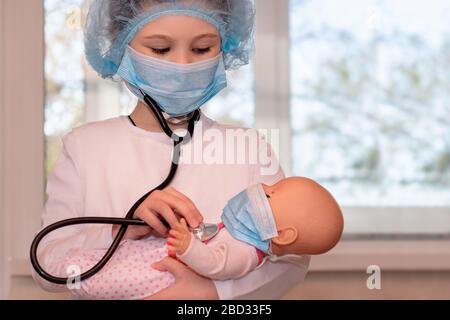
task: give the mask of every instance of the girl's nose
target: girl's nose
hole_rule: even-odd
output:
[[[175,55],[174,59],[176,60],[172,60],[172,62],[180,64],[188,64],[192,63],[191,59],[188,54],[183,52],[176,55]]]

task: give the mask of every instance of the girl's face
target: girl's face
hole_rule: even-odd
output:
[[[133,40],[130,44],[132,48],[141,53],[152,57],[180,64],[189,64],[216,57],[220,53],[221,47],[221,41],[220,34],[216,27],[204,20],[198,18],[187,16],[163,16],[153,21],[139,31]]]

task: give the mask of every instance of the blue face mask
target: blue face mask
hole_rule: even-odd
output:
[[[128,46],[117,73],[121,78],[127,82],[130,90],[139,98],[143,101],[143,97],[140,91],[141,90],[153,98],[160,106],[163,111],[173,117],[186,115],[200,108],[222,90],[227,87],[227,81],[223,57],[222,53],[212,59],[190,64],[180,64],[154,58],[140,53]]]
[[[263,261],[269,260],[273,262],[283,261],[297,265],[303,268],[307,267],[309,263],[309,257],[304,255],[288,254],[278,256],[272,252],[272,245],[271,239],[277,237],[278,233],[272,210],[264,190],[261,184],[257,184],[240,193],[236,196],[229,200],[223,211],[221,218],[228,232],[236,239],[251,245],[266,253]],[[262,262],[257,268],[263,266]]]
[[[223,211],[222,220],[228,231],[235,239],[245,242],[257,248],[266,253],[269,253],[270,243],[270,239],[278,236],[276,225],[270,205],[261,184],[257,184],[245,190],[229,200]]]

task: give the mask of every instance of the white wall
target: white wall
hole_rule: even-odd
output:
[[[5,245],[4,233],[3,226],[4,228],[3,194],[4,190],[3,179],[3,136],[4,138],[3,129],[3,121],[4,117],[3,98],[4,94],[3,93],[3,59],[4,21],[4,3],[0,0],[0,233],[1,231],[0,238],[0,299],[4,299],[6,296],[6,291],[7,283],[5,267],[6,266],[4,245]]]
[[[0,209],[1,215],[2,255],[3,297],[8,298],[9,288],[8,284],[12,272],[28,268],[28,251],[33,236],[40,225],[40,216],[44,199],[44,162],[43,110],[44,102],[44,51],[43,4],[41,0],[1,0],[1,32],[2,36],[1,61],[1,126],[1,152],[2,158],[0,170],[2,198]]]

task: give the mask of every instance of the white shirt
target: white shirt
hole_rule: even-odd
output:
[[[111,119],[85,124],[72,130],[62,138],[63,146],[62,151],[48,180],[46,190],[48,198],[43,209],[42,218],[44,227],[64,219],[88,216],[124,217],[136,201],[149,191],[160,184],[167,176],[172,158],[173,143],[164,133],[152,132],[133,126],[125,115]],[[242,138],[249,133],[257,133],[252,129],[244,130],[239,128],[221,125],[202,114],[200,121],[196,125],[193,140],[182,147],[181,161],[176,175],[170,186],[183,193],[191,199],[204,217],[204,222],[218,223],[223,209],[229,199],[253,184],[262,183],[270,185],[284,178],[284,174],[268,144],[262,139],[257,149],[248,146],[242,150],[237,142],[233,148],[226,148],[227,143],[217,138],[231,132],[238,138]],[[220,299],[278,299],[289,289],[305,278],[309,264],[308,256],[303,267],[281,262],[275,263],[268,262],[238,280],[213,280]],[[112,242],[112,225],[94,225],[88,225],[67,227],[55,231],[45,237],[38,247],[38,259],[43,268],[55,270],[54,263],[66,254],[70,248],[93,249],[108,248]],[[50,291],[68,290],[64,287],[51,285],[33,271],[33,277],[43,288]],[[232,159],[232,152],[236,156],[246,155],[244,163],[230,163],[226,160],[218,163],[210,163],[214,156],[225,159]],[[264,165],[259,161],[253,164],[252,159],[263,152],[265,146],[269,150],[271,163]],[[204,158],[195,163],[187,163],[189,159],[199,158],[196,151],[200,150]],[[274,162],[277,170],[268,176],[263,168],[273,167]],[[219,145],[221,141],[224,149],[211,147]]]

